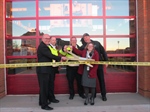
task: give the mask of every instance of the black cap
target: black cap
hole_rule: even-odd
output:
[[[91,36],[87,33],[84,33],[82,37],[89,36]]]
[[[80,41],[81,41],[83,45],[86,45],[86,43],[83,38],[86,36],[91,36],[87,33],[84,33]]]

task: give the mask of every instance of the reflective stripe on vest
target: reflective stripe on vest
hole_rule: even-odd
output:
[[[66,52],[65,52],[61,50],[63,49],[59,50],[59,53],[64,56],[68,57],[72,57],[72,55],[71,55]]]
[[[50,50],[53,55],[58,56],[58,50],[53,48],[49,45],[50,46],[48,46]]]
[[[59,50],[55,49],[49,45],[48,46],[50,50],[53,55],[58,56],[58,51]],[[57,62],[54,60],[52,60],[52,62]]]

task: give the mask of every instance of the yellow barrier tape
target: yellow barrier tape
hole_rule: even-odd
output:
[[[150,66],[150,62],[117,62],[103,61],[81,61],[77,62],[49,62],[35,63],[23,63],[9,64],[0,64],[0,68],[13,68],[24,67],[28,67],[43,66],[51,66],[55,65],[60,66],[64,65],[79,64],[99,64],[104,65],[102,64],[106,65],[104,64],[111,65],[122,65],[137,66]]]

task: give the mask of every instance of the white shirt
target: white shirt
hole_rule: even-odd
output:
[[[55,50],[56,48],[56,46],[55,46],[51,44],[50,44]]]

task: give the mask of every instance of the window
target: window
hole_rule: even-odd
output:
[[[109,60],[114,61],[136,61],[136,25],[135,0],[6,0],[6,36],[5,34],[6,40],[6,55],[7,63],[19,62],[23,61],[24,62],[36,62],[36,50],[41,40],[42,35],[45,34],[53,35],[65,41],[69,41],[71,36],[76,36],[79,46],[83,45],[80,40],[84,33],[89,33],[92,39],[100,42],[104,47],[108,54]],[[11,72],[15,69],[9,71],[8,74],[17,74],[22,74],[22,71],[28,71],[30,70],[21,68],[17,69],[13,73]],[[120,68],[124,70],[125,73],[129,71],[132,72],[136,72],[136,68],[130,68],[125,66]],[[118,69],[118,66],[110,66],[105,71],[110,73],[113,67],[114,72],[120,72],[119,70],[114,70],[115,67]],[[33,68],[34,72],[30,72],[29,74],[35,74],[35,70]],[[60,73],[65,73],[64,68]],[[33,61],[27,61],[31,59]]]
[[[70,25],[68,24],[70,24],[68,19],[56,19],[54,20],[40,20],[39,23],[39,28],[40,32],[41,32],[52,35],[69,35],[70,33]]]
[[[6,54],[8,56],[31,56],[36,55],[36,43],[35,39],[8,39],[6,43],[7,48],[6,51],[7,51]]]
[[[109,65],[106,71],[109,73],[116,72],[125,72],[123,73],[128,72],[136,72],[136,67],[135,66],[123,65]],[[134,56],[124,57],[120,57],[116,56],[118,57],[109,57],[109,59],[108,60],[112,62],[132,62],[136,61],[136,58]]]
[[[135,34],[135,22],[134,18],[130,18],[132,19],[107,19],[106,22],[106,34],[109,35],[131,35]]]
[[[109,16],[135,16],[135,0],[106,0],[106,15]]]
[[[32,74],[36,74],[36,67],[22,67],[24,68],[20,67],[16,68],[15,67],[13,68],[9,68],[7,69],[7,73],[10,75],[16,75],[14,74],[18,75],[22,75],[24,74],[28,75]],[[7,61],[8,64],[21,63],[35,63],[36,61],[36,59],[28,58],[24,58],[26,59],[8,59],[8,63]]]
[[[27,1],[29,2],[25,1],[19,1],[15,2],[15,1],[10,2],[6,2],[6,18],[10,18],[23,17],[35,17],[36,15],[36,9],[35,5],[36,7],[35,0],[32,1]]]
[[[106,39],[107,43],[106,50],[109,55],[109,53],[112,54],[131,54],[129,53],[133,54],[131,53],[136,53],[136,39],[134,38],[108,38]]]
[[[69,4],[69,0],[48,0],[50,1],[44,0],[39,0],[39,16],[69,16],[70,12],[69,13],[70,9]]]
[[[10,21],[6,21],[6,33],[7,37],[11,37],[16,36],[20,37],[21,36],[35,36],[36,34],[36,21],[34,20],[8,20]]]
[[[102,0],[73,0],[72,3],[72,15],[75,16],[102,16]]]
[[[74,19],[72,20],[73,24],[72,22],[73,26],[73,35],[82,35],[87,32],[91,35],[103,35],[103,23],[102,19]]]

